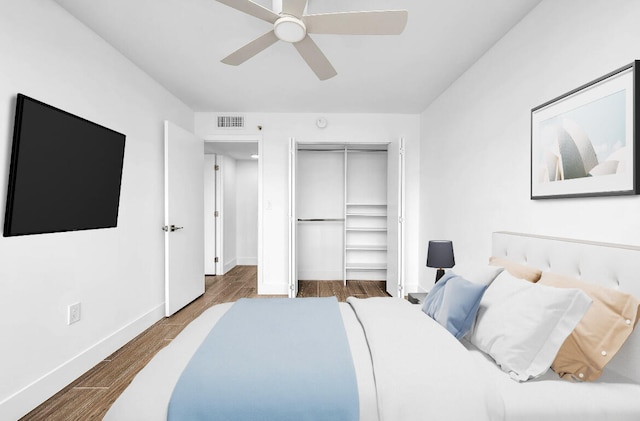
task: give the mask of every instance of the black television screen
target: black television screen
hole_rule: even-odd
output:
[[[125,141],[124,135],[18,93],[17,100],[3,236],[12,236],[116,227],[118,214]]]

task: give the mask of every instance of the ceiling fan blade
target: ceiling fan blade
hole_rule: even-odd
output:
[[[278,39],[273,30],[268,32],[237,50],[228,56],[221,60],[225,64],[238,66],[243,63],[268,47],[274,44]]]
[[[308,0],[283,0],[282,11],[285,14],[301,18],[302,16]]]
[[[409,13],[405,10],[390,10],[388,11],[343,12],[309,15],[303,17],[306,25],[308,33],[325,34],[373,35],[396,35],[402,33],[406,25]]]
[[[271,23],[275,23],[275,22],[280,16],[271,10],[264,7],[249,0],[217,0],[217,1],[235,9],[255,17],[266,21]]]
[[[337,73],[331,64],[313,40],[308,35],[301,41],[293,44],[299,53],[320,80],[326,80],[336,75]]]

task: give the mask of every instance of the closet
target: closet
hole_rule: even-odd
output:
[[[290,277],[291,297],[297,294],[297,280],[341,280],[346,285],[347,280],[364,280],[387,281],[387,291],[396,296],[401,293],[402,181],[403,159],[401,147],[387,143],[298,143],[291,140],[290,178]]]

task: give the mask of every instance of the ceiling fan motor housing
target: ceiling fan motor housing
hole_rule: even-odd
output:
[[[303,40],[307,33],[306,26],[302,20],[293,16],[285,15],[277,20],[274,24],[274,30],[276,37],[280,40],[291,43],[296,43]]]

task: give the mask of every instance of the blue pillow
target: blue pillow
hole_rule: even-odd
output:
[[[429,292],[425,299],[423,304],[422,311],[435,320],[436,318],[435,316],[439,309],[442,301],[444,292],[444,288],[448,280],[456,276],[452,271],[447,271],[443,277],[439,280]]]
[[[487,287],[487,286],[471,282],[449,271],[435,285],[426,297],[422,310],[424,312],[444,327],[459,340],[472,328],[479,307],[480,301]]]

